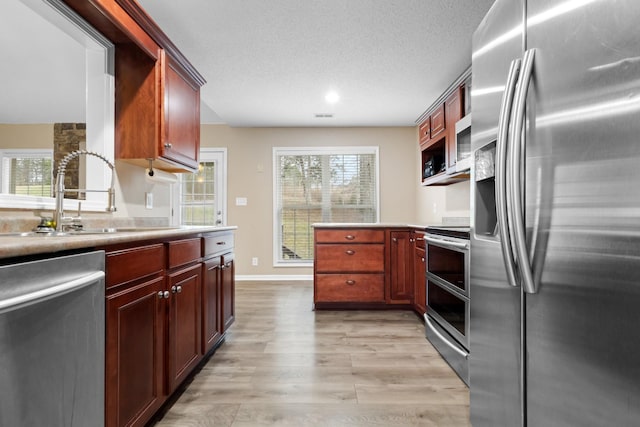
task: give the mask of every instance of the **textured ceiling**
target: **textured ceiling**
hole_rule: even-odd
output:
[[[203,106],[202,118],[204,123],[225,123],[236,126],[410,126],[471,63],[471,35],[494,0],[268,0],[137,0],[208,81],[201,91]],[[336,104],[328,104],[324,98],[331,89],[341,96]],[[316,114],[330,114],[333,118],[315,118]]]

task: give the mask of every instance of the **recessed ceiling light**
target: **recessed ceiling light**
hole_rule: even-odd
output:
[[[338,102],[340,98],[339,94],[338,93],[334,91],[329,91],[325,96],[325,101],[330,104],[334,104]]]

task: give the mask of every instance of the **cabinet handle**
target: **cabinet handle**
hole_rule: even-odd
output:
[[[397,242],[398,240],[398,239],[394,237],[393,239],[392,237],[392,241],[394,242]]]
[[[226,268],[226,266],[225,265],[221,265],[218,267],[222,270]]]
[[[355,236],[351,235],[347,235],[346,234],[345,239],[350,240],[354,240],[355,238]]]
[[[419,237],[414,240],[418,241],[424,241],[424,238]]]
[[[231,267],[231,262],[229,262],[224,265],[226,269],[227,268]]]
[[[159,291],[158,294],[159,299],[168,299],[170,295],[169,292],[170,291]]]
[[[224,245],[227,243],[223,241],[220,241],[215,244],[220,245]]]
[[[348,255],[354,255],[355,253],[355,251],[351,250],[347,250],[344,252]]]
[[[165,143],[164,146],[165,148],[170,149],[172,148],[172,144],[170,143]]]
[[[355,283],[355,280],[353,280],[349,279],[351,280],[346,280],[346,284],[349,285],[355,285],[356,281]]]
[[[171,287],[171,292],[174,294],[183,292],[182,291],[182,287],[180,285],[176,286],[175,285]]]

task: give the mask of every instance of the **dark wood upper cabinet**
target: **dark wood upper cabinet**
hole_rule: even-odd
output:
[[[463,104],[464,96],[464,86],[459,86],[447,99],[445,103],[446,136],[447,140],[446,148],[447,150],[446,156],[447,168],[455,168],[456,162],[456,132],[455,128],[456,122],[464,116],[464,108]]]
[[[431,128],[430,139],[434,140],[438,139],[446,128],[446,120],[445,105],[443,104],[434,110],[430,117],[431,117]]]
[[[115,44],[115,95],[116,101],[115,158],[145,167],[149,167],[149,159],[153,159],[153,167],[173,172],[194,172],[198,168],[200,139],[200,88],[206,81],[193,66],[135,0],[63,0],[74,10]]]

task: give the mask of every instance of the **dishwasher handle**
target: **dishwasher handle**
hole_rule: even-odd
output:
[[[26,307],[51,299],[58,297],[85,287],[95,283],[100,280],[104,279],[105,275],[104,271],[97,271],[76,279],[43,289],[8,298],[0,301],[0,315],[21,308]]]

